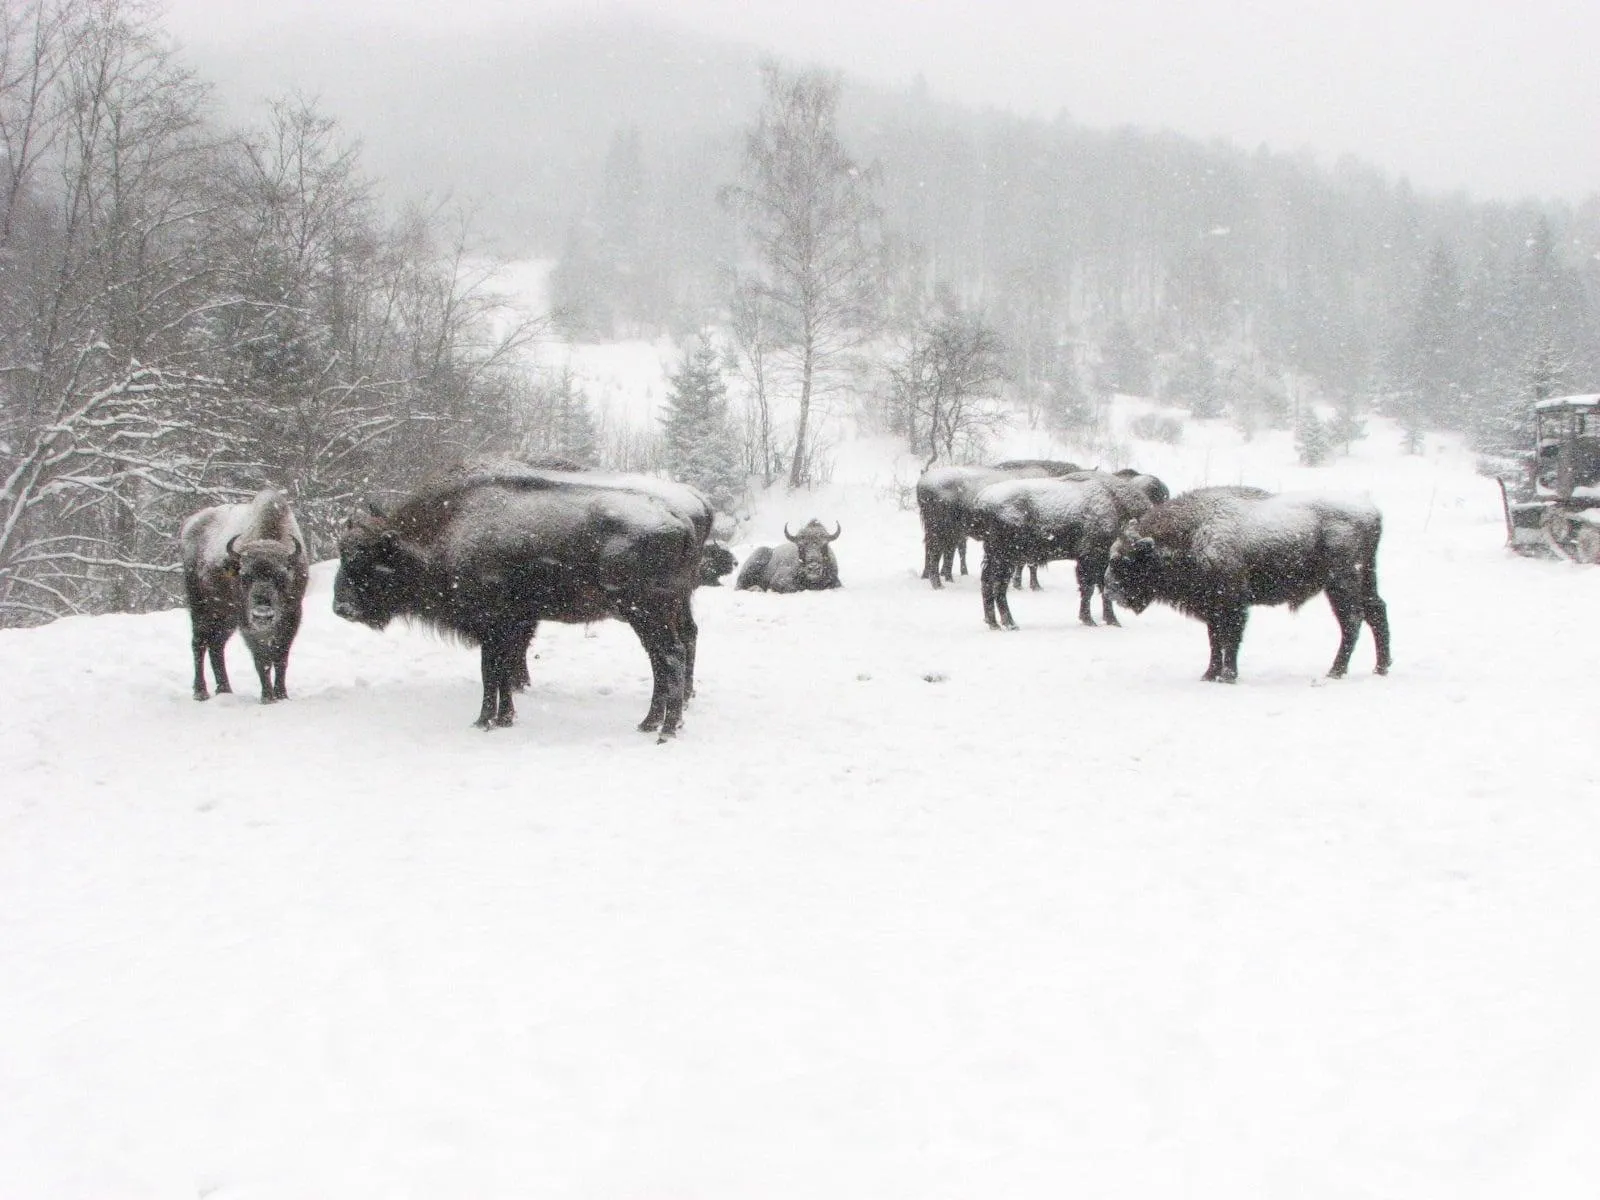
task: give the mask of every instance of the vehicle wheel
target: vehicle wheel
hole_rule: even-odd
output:
[[[1546,513],[1544,519],[1545,532],[1552,541],[1563,547],[1569,544],[1573,535],[1573,522],[1567,514],[1558,508],[1551,508]]]
[[[1574,556],[1578,562],[1588,564],[1600,563],[1600,527],[1585,522],[1578,531],[1574,551]]]

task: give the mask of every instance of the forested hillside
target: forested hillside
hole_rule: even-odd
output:
[[[1252,430],[1303,424],[1308,448],[1354,439],[1368,410],[1397,417],[1415,448],[1429,427],[1468,430],[1486,452],[1519,451],[1517,422],[1530,396],[1600,387],[1600,200],[1505,204],[1422,194],[1369,168],[1136,130],[1099,130],[953,106],[921,86],[895,93],[782,62],[762,74],[764,50],[613,23],[495,40],[346,40],[301,32],[205,58],[174,44],[152,8],[126,0],[32,0],[3,6],[0,126],[0,624],[166,604],[175,598],[171,533],[184,513],[270,482],[289,489],[320,554],[351,505],[471,451],[550,452],[652,470],[669,466],[657,430],[602,428],[579,378],[537,370],[535,343],[669,337],[727,377],[737,459],[714,470],[799,487],[826,475],[820,422],[897,433],[927,459],[974,457],[1004,424],[1090,429],[1115,391],[1151,397]],[[519,311],[494,269],[506,258],[553,260],[550,314]],[[789,273],[805,220],[831,220],[826,261]],[[816,152],[804,191],[787,172],[800,145]]]

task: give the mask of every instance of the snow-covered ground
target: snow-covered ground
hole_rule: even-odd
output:
[[[1202,684],[1204,628],[1162,609],[1110,629],[1079,627],[1069,567],[1044,572],[1045,592],[1014,594],[1017,634],[984,628],[974,575],[937,594],[921,581],[917,517],[896,502],[917,467],[876,441],[845,443],[830,487],[759,505],[736,553],[812,516],[840,522],[841,592],[784,596],[702,590],[699,693],[675,744],[633,731],[648,702],[648,665],[626,627],[546,627],[514,730],[479,733],[476,654],[418,631],[371,632],[332,617],[330,564],[318,566],[283,705],[260,707],[243,646],[229,647],[237,695],[193,702],[184,613],[78,619],[0,636],[0,1197],[44,1200],[512,1197],[658,1198],[1277,1197],[1593,1197],[1600,1169],[1600,785],[1594,735],[1600,571],[1507,555],[1496,492],[1453,447],[1406,459],[1377,420],[1355,455],[1319,472],[1297,468],[1284,434],[1242,444],[1222,425],[1191,426],[1183,446],[1131,445],[1135,461],[1179,489],[1208,481],[1369,491],[1387,513],[1380,574],[1394,629],[1396,668],[1378,679],[1365,632],[1348,680],[1323,680],[1338,637],[1325,603],[1253,614],[1235,688]]]

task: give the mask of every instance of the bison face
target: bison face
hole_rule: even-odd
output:
[[[843,532],[839,524],[831,535],[819,521],[812,519],[796,534],[791,534],[786,523],[784,530],[785,537],[794,547],[798,559],[795,571],[795,580],[798,588],[820,590],[838,586],[838,568],[829,544]]]
[[[304,551],[297,538],[288,545],[274,540],[254,540],[240,545],[240,538],[229,539],[227,547],[227,564],[238,580],[243,609],[242,620],[244,631],[258,641],[270,643],[283,622],[290,616],[301,592],[297,586],[296,567],[304,558]]]
[[[396,531],[382,527],[380,519],[369,519],[349,525],[340,541],[340,564],[335,578],[333,610],[338,617],[379,629],[384,628],[401,609],[403,554]]]
[[[1111,600],[1128,608],[1137,614],[1142,612],[1155,600],[1159,571],[1158,551],[1152,538],[1125,535],[1113,547],[1106,575],[1106,593]]]

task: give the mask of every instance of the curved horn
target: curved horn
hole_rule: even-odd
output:
[[[237,559],[238,555],[235,547],[242,535],[236,534],[228,540],[225,546],[225,556],[230,559]]]
[[[291,536],[291,541],[294,548],[293,557],[297,558],[306,557],[305,549],[299,539]]]
[[[834,533],[826,539],[830,542],[837,539],[842,532],[842,525],[836,520],[836,528]]]
[[[798,542],[798,539],[790,532],[786,521],[783,531],[785,538],[791,542]]]

